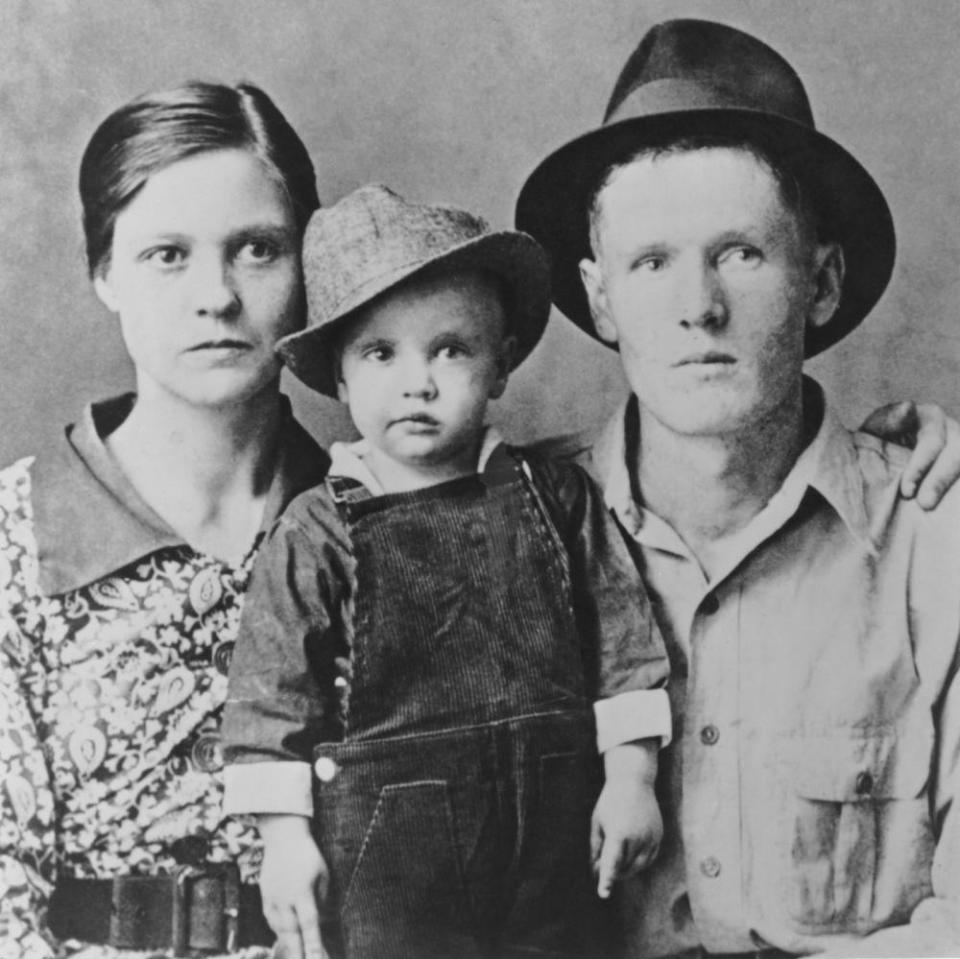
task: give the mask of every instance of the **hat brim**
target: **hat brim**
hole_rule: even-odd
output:
[[[549,260],[541,247],[529,236],[513,231],[482,234],[437,257],[411,262],[387,273],[377,275],[353,293],[322,326],[308,328],[282,338],[277,345],[277,352],[294,375],[308,386],[328,396],[337,397],[336,364],[331,342],[360,309],[382,294],[404,282],[420,275],[475,270],[490,272],[503,280],[510,292],[510,301],[507,305],[507,333],[517,340],[511,368],[516,368],[531,352],[543,334],[551,309]]]
[[[896,245],[892,216],[882,192],[864,167],[835,141],[813,129],[779,116],[740,109],[723,108],[682,111],[625,119],[593,130],[562,146],[538,165],[521,189],[516,208],[516,226],[536,238],[551,255],[554,303],[565,315],[588,334],[598,339],[580,278],[579,261],[591,257],[587,209],[592,194],[607,168],[648,144],[662,142],[666,137],[699,135],[729,135],[771,145],[791,159],[791,165],[811,197],[831,238],[843,246],[846,270],[840,305],[832,318],[824,326],[808,332],[805,354],[810,357],[830,347],[857,326],[879,300],[892,274]]]

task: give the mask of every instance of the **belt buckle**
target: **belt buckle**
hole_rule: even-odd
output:
[[[238,867],[233,863],[209,863],[202,866],[182,865],[173,873],[173,897],[171,943],[173,955],[178,958],[191,955],[191,890],[196,881],[202,879],[216,879],[221,882],[223,893],[223,925],[218,949],[227,952],[234,952],[237,946],[240,897],[240,879]]]

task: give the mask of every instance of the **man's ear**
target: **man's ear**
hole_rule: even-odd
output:
[[[108,311],[115,313],[118,312],[117,298],[106,274],[102,272],[98,271],[94,277],[93,283],[96,294]]]
[[[611,319],[602,270],[596,261],[584,257],[579,264],[581,279],[587,296],[594,328],[599,338],[609,345],[615,345],[618,340],[617,330]]]
[[[512,371],[517,350],[517,338],[511,335],[503,338],[498,352],[496,378],[490,389],[489,399],[498,399],[502,396],[506,388],[510,372]]]
[[[842,248],[837,242],[818,245],[814,252],[814,293],[807,320],[808,329],[817,329],[822,327],[833,317],[840,303],[845,272],[845,262]]]

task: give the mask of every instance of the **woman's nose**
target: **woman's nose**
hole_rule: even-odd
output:
[[[211,256],[203,258],[195,258],[193,265],[193,292],[196,311],[198,315],[211,316],[217,318],[232,319],[239,313],[240,299],[229,264],[220,257]]]

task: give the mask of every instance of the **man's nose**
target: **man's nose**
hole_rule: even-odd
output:
[[[240,298],[230,265],[222,257],[212,255],[195,257],[192,265],[193,296],[196,311],[198,315],[227,319],[232,319],[238,315],[240,307]]]
[[[678,296],[679,304],[680,325],[686,328],[708,328],[719,329],[726,325],[728,318],[728,311],[725,291],[715,265],[702,260],[689,263],[682,275]]]

